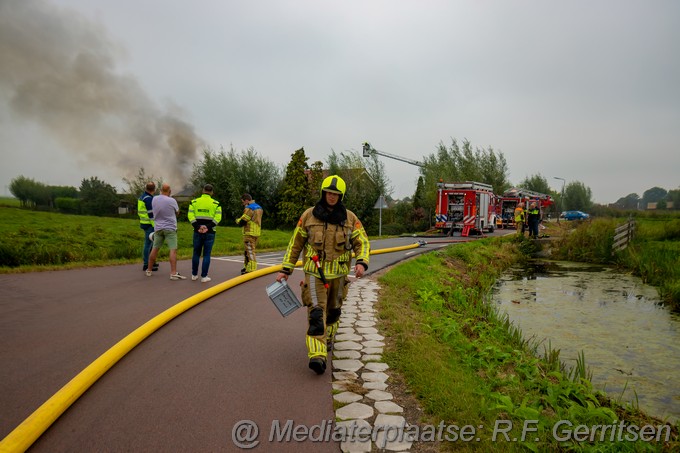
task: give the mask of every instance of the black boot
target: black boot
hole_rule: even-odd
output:
[[[309,360],[309,368],[313,370],[316,374],[320,375],[325,373],[326,367],[326,359],[322,357],[314,357]]]

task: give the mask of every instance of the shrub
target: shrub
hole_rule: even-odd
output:
[[[61,212],[69,214],[78,214],[82,211],[80,205],[81,201],[79,199],[73,198],[60,197],[55,199],[55,207]]]
[[[584,262],[598,263],[603,264],[612,262],[612,256],[614,232],[616,225],[616,221],[609,219],[596,219],[591,222],[583,222],[560,239],[558,249],[556,254],[561,259]]]
[[[387,235],[400,235],[406,232],[406,230],[403,225],[396,223],[389,223],[391,224],[383,225],[382,228],[382,234]]]

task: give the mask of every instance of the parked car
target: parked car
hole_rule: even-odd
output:
[[[574,220],[582,220],[590,218],[589,214],[576,210],[572,210],[570,211],[565,211],[560,214],[560,217],[564,219],[569,221]]]

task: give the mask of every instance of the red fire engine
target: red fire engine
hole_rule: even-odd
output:
[[[542,211],[552,205],[553,201],[550,195],[532,191],[527,189],[513,187],[505,192],[501,197],[498,197],[496,206],[497,212],[497,226],[500,228],[516,228],[514,211],[518,203],[522,203],[524,210],[527,211],[531,202],[536,202],[538,207]]]
[[[438,188],[435,217],[435,227],[448,235],[452,235],[454,231],[461,231],[461,236],[467,236],[471,233],[481,234],[485,231],[493,232],[496,224],[495,197],[492,186],[487,184],[467,181],[468,182],[446,183],[441,182],[437,184]]]

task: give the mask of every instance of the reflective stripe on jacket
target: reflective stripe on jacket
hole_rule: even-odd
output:
[[[146,224],[154,226],[153,214],[152,207],[152,202],[153,196],[145,191],[138,199],[138,203],[137,210],[140,221],[140,224]]]
[[[201,197],[192,200],[189,206],[188,213],[188,219],[194,228],[195,232],[202,225],[208,226],[208,232],[214,232],[214,228],[218,225],[222,217],[222,210],[219,202],[211,197],[209,194],[202,194]]]
[[[514,219],[516,223],[523,222],[524,222],[525,218],[524,211],[521,207],[515,209],[514,214],[515,215]]]
[[[527,221],[530,222],[539,222],[540,220],[540,211],[537,207],[533,209],[529,209],[529,210],[527,214]]]
[[[302,215],[295,229],[283,259],[283,268],[286,273],[291,273],[300,254],[303,253],[303,272],[320,277],[316,265],[311,258],[317,254],[323,265],[324,276],[329,279],[347,275],[349,271],[353,252],[357,263],[361,263],[367,268],[369,263],[370,243],[362,224],[353,212],[347,210],[347,220],[341,225],[329,224],[317,219],[312,213],[314,208],[309,208]]]
[[[263,213],[263,209],[254,201],[247,205],[242,216],[236,219],[236,223],[240,224],[243,220],[245,223],[242,230],[244,235],[259,237],[261,234],[261,224]]]

